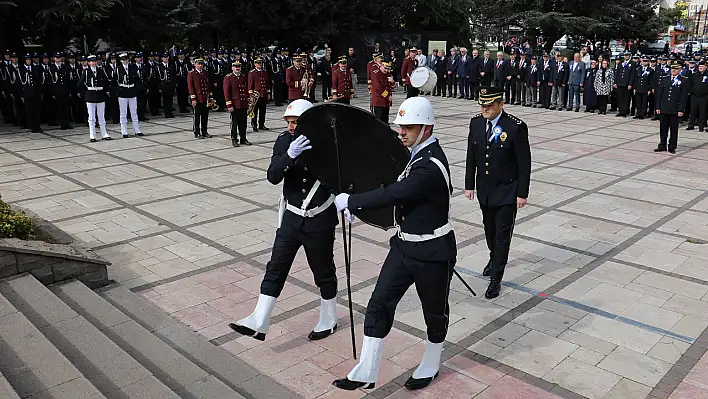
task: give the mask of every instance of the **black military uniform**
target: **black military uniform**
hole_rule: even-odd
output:
[[[162,99],[162,105],[164,112],[166,118],[174,118],[173,109],[173,100],[175,89],[175,76],[174,65],[169,62],[169,55],[165,52],[162,56],[162,61],[157,66],[158,77]]]
[[[185,113],[189,112],[187,106],[188,108],[189,93],[187,85],[187,77],[188,73],[192,68],[191,64],[186,60],[184,58],[184,52],[180,49],[177,53],[177,60],[175,61],[176,79],[176,88],[178,108],[180,113]]]
[[[229,73],[230,67],[223,59],[224,50],[218,50],[219,58],[211,58],[209,66],[209,71],[213,86],[212,91],[212,96],[222,111],[226,109],[226,107],[223,90],[223,78]]]
[[[543,58],[539,64],[538,62],[540,84],[539,89],[539,101],[542,108],[550,109],[552,88],[549,83],[553,84],[552,78],[554,71],[554,63],[549,60],[548,53],[544,53]]]
[[[690,115],[687,130],[693,130],[697,120],[699,131],[703,132],[706,126],[706,120],[708,108],[708,71],[704,69],[703,73],[699,70],[705,67],[707,62],[703,61],[699,61],[699,69],[692,74],[689,79],[690,97]]]
[[[4,101],[3,115],[4,123],[11,124],[18,127],[19,123],[18,119],[19,114],[16,108],[16,95],[17,89],[16,85],[17,77],[17,54],[13,52],[6,52],[6,54],[11,59],[8,61],[3,61],[0,65],[0,95]]]
[[[681,70],[681,63],[677,61],[671,64],[672,74],[661,78],[658,85],[656,93],[656,102],[655,109],[659,111],[660,121],[660,142],[658,146],[654,151],[659,152],[667,151],[667,137],[670,129],[670,137],[668,141],[668,151],[673,154],[677,149],[679,119],[685,108],[688,97],[689,87],[688,78],[677,73]]]
[[[61,129],[64,130],[73,128],[70,124],[70,105],[72,93],[72,87],[73,82],[69,80],[69,75],[68,66],[56,62],[50,66],[50,74],[52,85],[52,92],[55,98],[56,104],[56,111]],[[57,58],[59,58],[61,54],[57,54]]]
[[[347,201],[347,207],[355,216],[357,212],[384,207],[393,206],[399,232],[390,239],[390,250],[385,260],[366,310],[364,325],[364,339],[359,362],[346,378],[334,381],[334,385],[341,389],[374,388],[383,350],[383,341],[393,326],[396,306],[410,286],[414,284],[421,302],[427,329],[426,351],[421,364],[405,384],[408,389],[425,388],[438,374],[442,346],[447,334],[449,310],[448,295],[457,255],[456,240],[449,213],[452,189],[448,161],[436,137],[432,135],[412,148],[412,156],[398,182],[372,191],[349,195]],[[399,116],[407,114],[405,109],[408,105],[405,101],[400,107]],[[427,99],[418,97],[412,99],[422,103]],[[406,110],[417,115],[419,110]],[[420,136],[425,134],[421,129]]]
[[[150,72],[149,64],[143,63],[143,53],[137,53],[134,57],[136,62],[135,64],[137,68],[137,79],[134,86],[137,88],[137,114],[140,121],[146,121],[150,119],[144,116],[147,110],[147,94]]]
[[[618,112],[615,116],[624,117],[629,116],[630,96],[630,92],[631,88],[634,84],[635,72],[635,66],[630,60],[626,60],[617,65],[615,72],[615,83],[617,87],[617,94]],[[632,54],[628,52],[624,52],[625,57]]]
[[[471,119],[467,153],[465,185],[465,190],[471,191],[475,190],[482,212],[487,244],[490,251],[490,259],[484,270],[483,274],[490,277],[490,284],[485,296],[490,299],[499,295],[500,287],[508,257],[517,210],[517,198],[527,199],[529,192],[531,165],[531,156],[528,135],[528,128],[524,122],[502,110],[496,121],[488,121],[480,114]],[[501,90],[490,88],[481,89],[480,104],[487,105],[501,98]]]
[[[45,75],[42,67],[37,64],[31,64],[30,54],[25,55],[25,65],[20,66],[18,73],[18,82],[20,89],[19,94],[21,99],[24,104],[26,123],[31,132],[35,133],[44,132],[41,128],[41,109],[42,107],[41,100],[45,83]]]
[[[644,119],[646,115],[648,103],[647,99],[648,95],[652,88],[653,76],[653,72],[647,64],[649,59],[645,57],[642,61],[646,64],[637,67],[635,71],[636,75],[634,79],[634,84],[633,89],[635,97],[634,103],[636,108],[636,114],[635,119]]]
[[[273,86],[272,91],[275,106],[282,106],[286,99],[285,96],[285,69],[286,69],[284,57],[279,54],[275,54],[271,59],[271,69],[273,76]]]
[[[156,52],[152,52],[150,58],[147,63],[144,64],[145,70],[144,78],[147,86],[147,99],[148,107],[150,110],[151,116],[158,116],[160,113],[159,109],[160,109],[161,96],[160,89],[160,81],[158,67],[158,63],[154,60],[158,55]]]

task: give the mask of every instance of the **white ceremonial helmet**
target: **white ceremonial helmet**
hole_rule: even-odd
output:
[[[303,113],[314,105],[311,102],[304,99],[297,99],[289,104],[286,108],[283,116],[284,118],[289,117],[300,117],[302,113]]]
[[[435,125],[435,120],[432,105],[429,100],[424,97],[412,97],[405,100],[400,106],[396,118],[393,123],[399,125]]]

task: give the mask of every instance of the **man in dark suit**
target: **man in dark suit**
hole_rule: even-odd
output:
[[[540,92],[539,94],[541,107],[549,109],[551,101],[551,97],[553,84],[552,78],[554,65],[549,58],[549,53],[543,53],[542,61],[539,66],[539,82],[540,80],[539,88]]]
[[[469,64],[469,89],[470,93],[469,100],[477,100],[479,92],[478,92],[480,73],[480,65],[482,60],[477,49],[474,49],[472,52],[471,62]]]
[[[480,59],[479,70],[479,86],[488,86],[492,85],[494,74],[494,61],[490,59],[490,55],[489,51],[484,50],[482,61]]]
[[[450,55],[447,59],[446,66],[447,72],[447,77],[448,93],[450,97],[457,97],[458,84],[457,71],[457,65],[459,61],[459,56],[456,49],[452,48],[450,51]]]
[[[431,67],[435,72],[437,77],[437,81],[435,89],[433,93],[434,96],[439,96],[446,97],[446,70],[447,72],[445,54],[444,50],[435,50],[431,62]]]
[[[467,54],[467,49],[463,47],[460,50],[461,54],[458,62],[456,75],[459,79],[460,96],[458,97],[461,99],[469,99],[470,95],[469,88],[470,90],[469,77],[469,67],[471,63],[471,58]]]
[[[629,115],[630,96],[630,92],[633,88],[635,71],[634,64],[630,61],[631,53],[627,51],[624,54],[624,61],[618,64],[615,69],[615,82],[614,86],[617,91],[618,112],[615,116],[619,117],[625,117]]]
[[[663,76],[659,81],[655,96],[656,98],[655,113],[660,116],[660,143],[654,152],[663,152],[668,150],[671,154],[675,154],[677,146],[678,136],[678,128],[679,120],[683,115],[688,98],[689,87],[688,78],[680,75],[682,66],[680,61],[675,61],[671,66],[671,74],[667,76]],[[670,135],[667,148],[667,137],[670,129]]]
[[[527,60],[527,56],[525,52],[520,53],[519,68],[519,73],[517,76],[516,87],[511,89],[516,91],[516,100],[515,105],[525,105],[527,102],[527,92],[526,87],[527,75],[529,68],[529,61]]]
[[[526,69],[526,77],[525,81],[526,101],[524,105],[527,107],[537,107],[538,99],[538,92],[541,85],[541,76],[542,70],[537,63],[536,56],[531,57],[531,64],[528,65]]]
[[[499,51],[497,54],[497,59],[494,64],[493,77],[493,83],[494,87],[504,90],[507,80],[507,73],[506,62],[504,58],[503,52]]]
[[[517,58],[516,52],[512,52],[510,59],[505,65],[506,69],[505,74],[506,74],[505,91],[505,101],[510,105],[514,105],[517,99],[516,96],[516,83],[518,82],[519,70],[519,64]]]
[[[566,105],[566,100],[565,91],[567,87],[569,72],[569,67],[567,63],[563,61],[562,55],[559,51],[556,55],[556,61],[552,64],[551,75],[552,88],[551,99],[551,105],[550,109],[555,110],[553,109],[563,110]]]
[[[487,244],[490,251],[490,259],[482,274],[490,277],[490,284],[484,296],[489,299],[497,297],[500,293],[501,283],[508,257],[517,210],[526,206],[529,192],[531,168],[531,156],[527,125],[517,118],[503,111],[502,88],[484,87],[480,90],[480,103],[483,111],[471,119],[468,140],[465,186],[465,196],[471,200],[476,196],[481,207]]]

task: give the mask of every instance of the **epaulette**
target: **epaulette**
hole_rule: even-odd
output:
[[[512,120],[514,121],[519,125],[523,124],[524,122],[520,119],[511,114],[507,113],[508,117]]]
[[[470,119],[474,119],[484,116],[482,115],[484,114],[480,113],[478,114],[477,114],[471,117],[473,118]]]
[[[380,69],[375,69],[377,70],[373,70],[372,73],[380,73]]]
[[[233,73],[229,73],[225,76],[228,77],[233,76]]]
[[[287,68],[285,69],[289,69],[294,68],[294,65],[292,65]]]
[[[254,69],[250,70],[249,73],[256,71],[255,67]]]

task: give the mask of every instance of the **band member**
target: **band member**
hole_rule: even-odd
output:
[[[256,91],[259,95],[259,96],[254,109],[254,115],[251,121],[251,126],[256,133],[259,129],[264,130],[271,130],[265,126],[266,110],[267,103],[269,99],[270,89],[270,81],[268,77],[268,73],[262,68],[263,64],[262,58],[258,57],[254,62],[255,67],[248,75],[248,92],[249,96],[253,96]]]
[[[372,60],[368,62],[366,66],[367,76],[367,88],[369,92],[370,94],[372,90],[371,74],[374,70],[378,70],[376,59],[381,55],[377,52],[372,53]]]
[[[674,61],[671,65],[671,70],[670,75],[662,76],[657,86],[655,95],[656,99],[655,112],[660,118],[660,143],[654,152],[662,152],[667,151],[667,137],[670,130],[670,136],[668,139],[668,150],[671,154],[675,154],[677,148],[679,119],[684,115],[683,113],[687,105],[689,88],[688,78],[680,75],[682,66],[680,61]]]
[[[137,136],[143,136],[139,123],[137,98],[138,92],[137,82],[139,81],[138,68],[135,64],[130,64],[126,52],[119,55],[120,63],[116,70],[117,95],[119,104],[120,115],[119,117],[122,135],[124,138],[128,138],[127,121],[127,114],[130,110],[131,119],[134,133]]]
[[[211,91],[210,76],[208,71],[204,70],[204,59],[200,58],[195,61],[194,69],[188,74],[188,88],[190,96],[191,104],[194,109],[194,134],[195,138],[211,138],[207,131],[209,110],[209,101],[211,97]]]
[[[19,100],[23,103],[26,121],[26,124],[32,133],[40,133],[44,131],[41,128],[41,99],[44,80],[45,76],[42,69],[38,64],[32,64],[31,54],[27,54],[24,59],[25,64],[19,68],[18,73],[19,95]]]
[[[482,212],[487,245],[490,251],[490,258],[482,274],[491,278],[485,297],[491,299],[499,295],[504,271],[508,258],[511,239],[517,211],[526,205],[529,191],[531,168],[531,157],[527,126],[524,122],[508,114],[503,110],[504,104],[502,99],[503,89],[494,87],[482,87],[480,91],[479,103],[482,112],[471,119],[467,152],[465,186],[465,196],[471,200],[477,196]]]
[[[332,74],[332,82],[331,87],[332,96],[337,103],[350,104],[351,99],[354,95],[355,91],[353,85],[351,72],[347,68],[347,60],[346,56],[339,57],[338,65],[338,69],[334,70]]]
[[[286,69],[286,84],[288,87],[288,100],[291,101],[304,97],[303,78],[305,70],[302,66],[302,57],[297,51],[293,57],[293,65]]]
[[[86,102],[88,115],[88,122],[91,142],[96,142],[96,118],[98,118],[102,140],[111,140],[106,128],[105,113],[105,106],[107,98],[106,94],[106,90],[109,86],[110,82],[103,69],[97,67],[97,58],[94,54],[86,58],[90,67],[82,71],[79,82],[79,87],[86,90],[84,97]]]
[[[404,101],[401,105],[394,123],[399,124],[401,140],[405,146],[411,149],[411,159],[397,182],[372,191],[355,194],[338,194],[335,200],[337,210],[353,214],[386,206],[395,206],[394,211],[399,231],[390,239],[390,250],[384,262],[365,314],[363,343],[359,362],[345,378],[334,381],[334,386],[346,390],[375,388],[384,349],[384,339],[392,328],[396,306],[410,286],[414,283],[421,302],[427,329],[427,341],[423,359],[405,385],[409,389],[425,388],[438,376],[444,341],[447,333],[449,317],[448,295],[457,255],[455,235],[449,217],[452,189],[448,160],[433,132],[435,120],[431,103],[425,97],[414,97]]]
[[[162,104],[165,116],[165,118],[174,118],[173,109],[173,99],[175,88],[175,76],[174,66],[169,61],[169,54],[163,52],[162,57],[162,62],[156,66],[160,85],[160,89],[162,96]]]
[[[409,57],[404,60],[401,69],[401,73],[406,89],[407,94],[407,98],[418,96],[419,90],[411,85],[410,76],[417,67],[418,66],[416,58],[417,51],[414,51],[415,47],[410,50]]]
[[[61,130],[74,129],[70,124],[70,104],[72,91],[70,86],[72,82],[69,79],[69,75],[67,67],[62,63],[63,54],[57,53],[54,60],[55,61],[50,67],[50,74],[52,85],[52,94],[55,100],[56,110]]]
[[[176,76],[177,74],[176,83],[177,101],[180,113],[184,113],[188,112],[187,109],[189,94],[187,84],[187,76],[189,71],[193,68],[189,61],[185,60],[184,50],[179,50],[177,53],[177,59],[175,62]]]
[[[239,147],[241,144],[248,145],[252,144],[246,139],[247,119],[247,112],[249,105],[249,98],[248,83],[249,78],[241,74],[241,64],[239,60],[232,63],[232,73],[229,73],[224,79],[223,85],[224,89],[224,97],[226,101],[227,110],[231,113],[231,138],[233,147]]]
[[[394,84],[394,80],[389,71],[390,63],[383,62],[378,70],[373,71],[371,75],[372,81],[372,85],[371,106],[376,117],[388,125],[389,122],[389,111],[392,104],[392,91]]]
[[[321,302],[319,321],[309,335],[309,340],[320,340],[335,332],[337,328],[336,301],[337,287],[336,269],[333,256],[335,233],[335,229],[338,224],[337,213],[333,205],[334,196],[329,189],[321,184],[313,172],[301,164],[299,157],[303,152],[311,148],[309,140],[303,135],[295,135],[297,121],[301,114],[313,105],[308,101],[300,98],[289,104],[283,116],[288,124],[288,130],[280,135],[276,140],[267,174],[268,181],[276,185],[283,181],[283,196],[280,203],[280,218],[271,258],[266,267],[265,275],[260,288],[260,294],[254,313],[237,322],[228,325],[239,333],[264,341],[269,329],[270,318],[277,299],[280,295],[299,247],[303,246],[317,286],[320,290]]]

